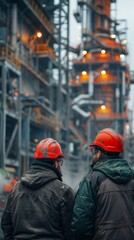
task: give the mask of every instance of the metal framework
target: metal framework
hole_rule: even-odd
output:
[[[59,44],[57,45],[57,49],[56,49],[58,57],[58,73],[57,92],[57,111],[58,125],[57,138],[60,139],[63,149],[65,149],[66,153],[68,152],[68,142],[69,138],[68,133],[68,129],[69,109],[69,1],[67,0],[59,0],[54,2],[57,7],[54,12],[54,25],[56,26],[58,37]],[[64,103],[65,101],[65,105],[60,103]],[[66,108],[63,107],[66,105]]]
[[[68,57],[69,35],[69,1],[45,1],[37,0],[9,1],[2,0],[0,4],[0,12],[2,12],[0,23],[0,32],[2,33],[0,41],[0,100],[1,104],[0,113],[0,123],[1,135],[0,139],[1,149],[1,159],[0,168],[8,167],[20,176],[26,171],[33,160],[33,154],[35,147],[39,141],[46,137],[50,137],[57,138],[62,145],[65,152],[67,152],[68,146],[68,117],[69,105],[68,71]],[[38,31],[42,32],[42,36],[40,39],[36,36]]]
[[[1,148],[1,167],[4,167],[12,162],[13,165],[20,168],[21,164],[20,158],[21,140],[21,123],[20,102],[20,96],[21,74],[20,69],[18,69],[6,60],[2,60],[0,64],[1,86],[1,92],[0,96],[1,108],[0,114],[1,118],[1,125],[0,123],[1,131],[1,136],[0,140]]]
[[[107,1],[94,0],[92,1],[78,1],[77,11],[75,14],[76,19],[82,26],[81,34],[82,38],[79,50],[78,58],[73,60],[73,65],[72,76],[70,80],[71,90],[71,95],[72,99],[78,99],[81,95],[84,96],[76,105],[72,107],[72,120],[74,128],[79,129],[79,135],[81,134],[85,140],[85,142],[78,141],[77,137],[72,133],[72,143],[74,146],[75,151],[71,151],[74,157],[76,151],[81,158],[82,156],[83,162],[82,166],[85,168],[87,160],[89,160],[89,154],[88,145],[93,139],[99,130],[106,127],[111,127],[117,130],[122,135],[126,138],[126,128],[129,120],[128,113],[128,104],[127,104],[130,85],[132,81],[127,62],[127,57],[128,53],[126,44],[127,30],[126,20],[117,20],[111,18],[111,5],[114,6],[114,11],[116,11],[116,1],[107,0]],[[102,101],[105,106],[101,107],[99,104],[94,105],[90,103],[91,100],[96,101]]]

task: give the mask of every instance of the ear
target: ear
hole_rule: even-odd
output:
[[[54,163],[54,167],[57,168],[58,168],[59,164],[56,160]]]
[[[98,157],[100,160],[103,156],[103,153],[100,151],[98,151]]]

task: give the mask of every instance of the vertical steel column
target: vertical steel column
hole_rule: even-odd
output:
[[[61,113],[61,84],[62,80],[61,71],[61,15],[62,7],[62,3],[61,3],[62,1],[61,0],[59,1],[59,5],[58,12],[59,10],[58,22],[59,20],[58,25],[59,25],[58,28],[58,39],[59,43],[58,50],[58,80],[57,95],[57,121],[58,119],[57,123],[58,125],[57,128],[58,126],[57,133],[57,139],[59,139],[59,142],[61,137],[60,131]]]
[[[69,128],[70,112],[71,105],[70,102],[70,96],[69,81],[69,40],[70,36],[69,33],[69,29],[70,21],[69,23],[70,15],[70,1],[68,0],[67,3],[67,52],[66,56],[67,60],[65,61],[67,61],[66,72],[66,82],[67,98],[67,108],[66,123],[67,133],[66,139],[67,143],[66,150],[68,154],[69,152]],[[68,160],[69,158],[69,153],[68,155]]]
[[[30,115],[30,108],[29,108],[26,116],[23,117],[22,122],[22,143],[23,147],[25,150],[24,165],[24,167],[27,171],[29,168],[29,150],[30,134],[30,117],[29,119]]]
[[[50,105],[50,109],[53,110],[53,87],[52,89],[53,83],[53,73],[52,72],[53,68],[53,64],[52,60],[50,60],[48,65],[49,73],[49,85],[50,83],[49,92],[49,97]]]
[[[6,139],[6,112],[5,114],[6,106],[6,92],[7,76],[7,68],[6,61],[2,63],[2,91],[1,108],[1,160],[0,158],[1,163],[1,167],[4,168],[5,164],[6,153],[5,151],[6,145],[5,147]]]
[[[119,113],[120,111],[120,95],[121,93],[119,83],[117,83],[115,92],[116,102],[116,107],[115,105],[116,109],[116,113]],[[118,133],[119,129],[119,121],[117,118],[115,121],[115,129]],[[118,66],[117,73],[118,80],[120,77],[120,73],[119,75],[120,70]]]
[[[26,169],[29,170],[29,154],[30,140],[30,116],[31,110],[29,107],[28,112],[28,114],[26,122],[27,127],[26,125],[27,132],[26,130]]]
[[[16,46],[17,40],[17,4],[16,3],[12,3],[11,6],[11,20],[12,18],[11,25],[11,44],[14,48]]]
[[[1,101],[1,111],[0,118],[1,116],[0,121],[0,167],[3,168],[4,168],[5,164],[5,144],[6,128],[6,115],[5,111],[6,105],[6,92],[7,76],[7,69],[6,62],[2,62],[2,84]]]
[[[60,128],[63,127],[65,131],[64,133],[65,137],[64,136],[64,141],[66,141],[66,146],[68,143],[67,144],[68,135],[68,131],[69,111],[69,85],[68,87],[69,77],[69,0],[61,0],[57,1],[57,8],[55,12],[55,16],[58,18],[53,20],[56,26],[58,35],[58,76],[57,97],[57,121],[58,119],[57,139],[59,139],[59,141],[63,141],[61,132],[64,130]],[[64,95],[65,102],[65,106],[64,106],[66,110],[65,116],[64,117],[62,111],[63,107],[62,96]],[[66,92],[65,96],[62,92],[62,86]],[[64,80],[64,85],[63,83]]]
[[[21,152],[21,140],[22,136],[21,135],[21,120],[22,122],[21,117],[21,101],[20,97],[21,91],[21,73],[18,79],[18,150],[17,157],[19,164],[18,174],[20,178],[22,171]]]

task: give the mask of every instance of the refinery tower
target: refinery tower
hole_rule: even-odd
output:
[[[80,1],[77,1],[77,10],[74,14],[77,21],[81,26],[81,41],[79,46],[73,51],[78,56],[74,58],[70,80],[72,104],[72,111],[70,124],[73,129],[77,131],[77,138],[72,133],[72,139],[75,151],[80,158],[85,159],[85,168],[87,168],[86,161],[89,157],[89,144],[100,130],[107,127],[113,128],[121,134],[126,139],[128,132],[128,127],[130,129],[129,121],[131,116],[130,112],[128,109],[128,100],[130,85],[133,81],[133,78],[128,66],[127,61],[128,50],[127,49],[127,24],[126,20],[116,20],[116,0],[92,0]],[[78,143],[78,131],[80,140]],[[125,154],[127,154],[127,148],[125,148]],[[80,155],[82,151],[84,155]]]

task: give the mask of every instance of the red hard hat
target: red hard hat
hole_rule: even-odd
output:
[[[98,134],[94,140],[90,145],[90,147],[96,146],[100,147],[106,151],[109,152],[124,152],[123,145],[123,141],[120,135],[113,129],[109,128],[104,128],[106,129],[101,130]]]
[[[62,152],[61,148],[58,142],[55,140],[51,138],[47,138],[43,140],[38,144],[34,153],[34,158],[48,158],[55,159],[59,157],[64,157],[64,156]]]

